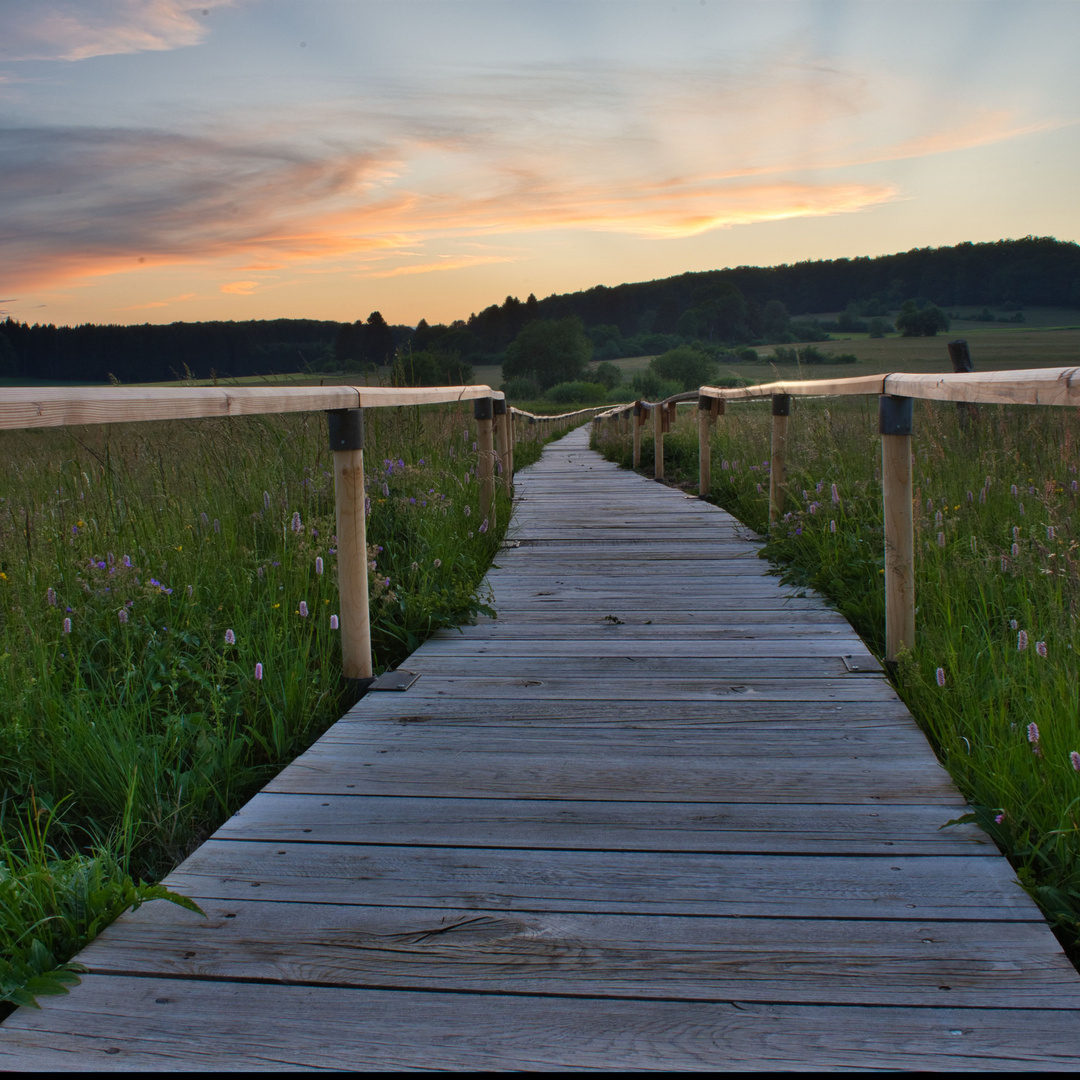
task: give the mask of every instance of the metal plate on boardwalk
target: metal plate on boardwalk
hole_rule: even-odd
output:
[[[419,678],[418,674],[402,669],[391,672],[387,672],[376,679],[369,688],[369,692],[380,691],[406,691]]]

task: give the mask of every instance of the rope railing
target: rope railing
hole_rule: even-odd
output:
[[[641,430],[650,411],[654,417],[654,478],[664,479],[663,435],[669,431],[677,402],[697,400],[699,421],[699,496],[704,498],[711,491],[711,429],[730,401],[770,400],[772,414],[769,495],[769,521],[774,524],[783,515],[788,429],[792,397],[879,396],[879,428],[882,450],[882,488],[884,527],[887,662],[895,663],[902,651],[915,649],[914,524],[912,461],[913,400],[918,399],[961,403],[1054,406],[1080,406],[1080,367],[933,374],[895,373],[836,379],[779,381],[743,387],[704,387],[654,403],[639,401],[610,409],[594,418],[597,429],[605,419],[615,423],[621,435],[633,416],[633,466],[640,468]]]
[[[576,418],[599,411],[595,408],[542,417],[507,406],[504,394],[485,385],[406,388],[338,385],[313,387],[19,387],[0,390],[0,430],[326,411],[334,469],[341,643],[344,676],[365,685],[372,680],[364,472],[364,409],[473,401],[477,429],[478,475],[481,513],[487,518],[493,512],[497,460],[507,495],[512,493],[514,444],[522,438],[565,428]],[[535,426],[528,432],[520,431],[514,421],[519,418]]]

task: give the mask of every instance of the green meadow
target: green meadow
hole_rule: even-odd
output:
[[[164,895],[155,883],[340,715],[354,699],[341,678],[332,464],[324,416],[313,414],[0,432],[5,476],[0,488],[0,943],[0,1002],[18,1004],[63,988],[75,976],[59,966],[126,907]],[[400,662],[435,628],[466,622],[485,606],[478,590],[508,521],[509,500],[501,489],[490,521],[480,517],[473,410],[455,406],[367,410],[365,457],[373,653],[377,670]],[[539,454],[539,443],[526,441],[516,449],[519,468]]]

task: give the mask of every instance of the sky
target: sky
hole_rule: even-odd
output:
[[[132,323],[208,319],[314,318],[353,321],[378,309],[390,323],[451,321],[502,301],[722,267],[884,254],[919,247],[1037,235],[1080,241],[1080,62],[1080,1],[670,0],[435,2],[322,0],[0,0],[0,315],[31,323]]]

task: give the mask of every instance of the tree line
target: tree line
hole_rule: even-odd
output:
[[[0,325],[0,376],[88,381],[161,381],[186,375],[232,377],[308,370],[358,372],[389,365],[396,382],[466,382],[473,364],[495,364],[511,358],[507,348],[535,321],[579,320],[591,344],[593,359],[609,360],[628,355],[657,354],[694,342],[714,350],[759,344],[822,341],[833,331],[933,333],[948,327],[946,312],[964,307],[980,308],[979,318],[994,318],[988,306],[1015,312],[1011,319],[1020,322],[1024,305],[1080,307],[1080,245],[1047,237],[915,249],[894,255],[687,273],[663,279],[520,300],[512,296],[451,324],[388,325],[378,311],[351,323],[309,320],[179,323],[165,325],[56,327],[7,321]],[[840,312],[832,321],[813,317],[822,312]]]

